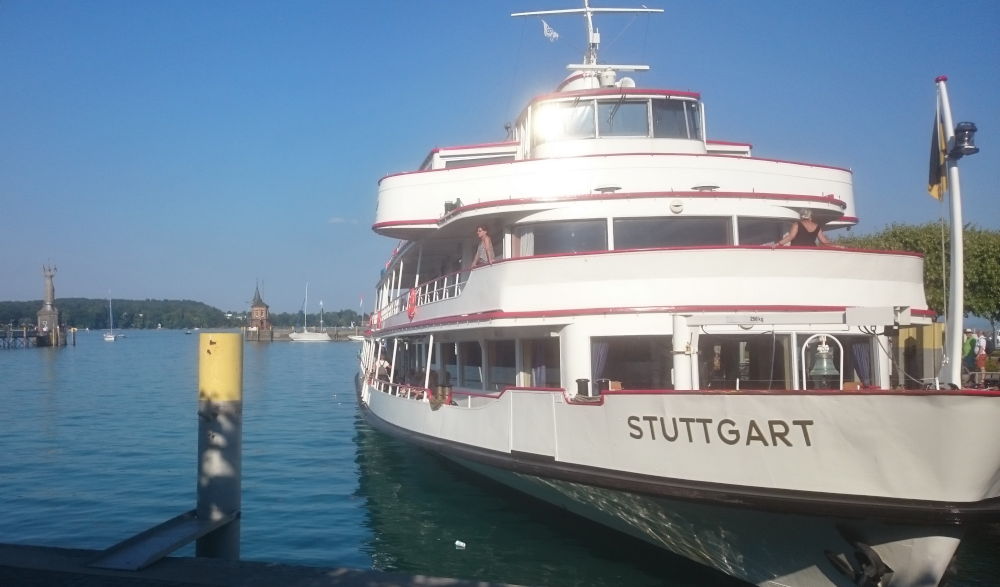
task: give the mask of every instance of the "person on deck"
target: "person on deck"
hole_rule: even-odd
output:
[[[773,246],[783,246],[787,245],[796,246],[816,246],[820,244],[827,246],[837,246],[829,239],[828,239],[823,231],[822,226],[813,220],[811,211],[803,208],[800,212],[800,219],[792,225],[789,232]]]
[[[963,374],[964,384],[968,385],[972,383],[973,373],[975,370],[975,363],[976,357],[975,348],[977,344],[977,337],[972,329],[966,327],[962,348],[962,365],[964,369]]]
[[[480,241],[472,264],[472,268],[480,266],[494,263],[494,251],[492,241],[489,235],[486,225],[478,225],[476,228],[477,235]]]
[[[985,374],[988,357],[987,352],[987,340],[985,335],[985,331],[979,330],[976,342],[975,351],[976,384],[982,386],[985,382],[986,374]]]
[[[376,363],[376,375],[379,380],[387,380],[388,378],[390,366],[389,362],[386,360],[385,355],[381,355]]]

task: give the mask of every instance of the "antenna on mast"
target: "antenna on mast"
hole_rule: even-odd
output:
[[[515,13],[510,14],[514,17],[577,14],[582,14],[585,18],[588,45],[582,64],[572,64],[567,67],[571,70],[585,70],[644,71],[650,68],[644,65],[598,65],[598,51],[600,43],[600,32],[593,27],[593,15],[600,13],[621,13],[628,14],[651,13],[662,13],[664,9],[645,8],[599,8],[591,7],[589,0],[583,0],[583,8],[577,9],[547,10]]]
[[[584,64],[593,65],[597,65],[597,57],[600,40],[600,32],[593,29],[592,14],[588,0],[584,0],[585,17],[587,28],[588,49],[584,59]]]

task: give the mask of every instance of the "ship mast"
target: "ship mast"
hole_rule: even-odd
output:
[[[591,65],[596,65],[598,52],[600,41],[600,33],[594,30],[592,17],[593,13],[589,4],[589,0],[584,0],[585,17],[587,28],[588,49],[584,59],[584,64]]]
[[[572,64],[567,67],[571,70],[583,70],[644,71],[650,68],[644,65],[598,65],[598,53],[600,42],[600,32],[593,27],[593,15],[600,13],[622,13],[629,14],[652,13],[662,13],[664,9],[645,8],[599,8],[591,7],[589,0],[583,0],[584,8],[576,9],[551,10],[511,13],[511,17],[580,14],[584,15],[587,31],[588,46],[582,64]]]

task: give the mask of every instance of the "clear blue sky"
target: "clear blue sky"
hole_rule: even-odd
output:
[[[515,118],[529,96],[551,90],[584,51],[580,17],[547,18],[562,37],[553,44],[544,39],[538,19],[510,19],[513,11],[578,7],[577,0],[368,2],[217,0],[0,0],[0,301],[42,298],[42,264],[56,264],[56,296],[191,299],[232,310],[245,309],[258,280],[272,311],[298,311],[308,280],[311,311],[322,298],[326,309],[370,307],[372,287],[395,242],[372,234],[377,179],[386,174],[416,168],[431,147],[503,140],[503,124]],[[961,163],[966,219],[986,228],[1000,228],[1000,7],[997,0],[931,1],[643,0],[666,13],[649,17],[617,16],[600,20],[603,62],[647,62],[653,71],[635,76],[640,86],[700,91],[707,105],[709,137],[753,143],[755,155],[853,168],[861,232],[876,231],[893,222],[923,223],[947,212],[925,192],[936,75],[947,74],[955,119],[977,122],[981,153]],[[634,6],[621,0],[595,0],[597,6]]]

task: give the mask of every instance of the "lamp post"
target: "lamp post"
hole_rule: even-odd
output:
[[[938,94],[936,106],[946,144],[951,146],[947,151],[947,190],[950,196],[950,255],[951,263],[949,273],[950,288],[946,313],[946,346],[945,359],[942,363],[940,377],[942,381],[957,388],[961,383],[962,324],[964,313],[964,248],[961,194],[958,162],[964,155],[973,155],[979,151],[973,141],[977,128],[973,122],[961,122],[953,127],[952,114],[947,89],[947,75],[935,78]]]

